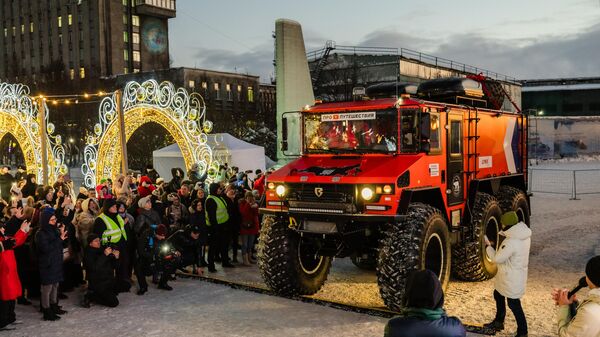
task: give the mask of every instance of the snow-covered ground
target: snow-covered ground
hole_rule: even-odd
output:
[[[175,290],[170,293],[153,289],[145,296],[139,297],[132,293],[120,295],[121,305],[113,310],[96,306],[86,309],[78,307],[75,293],[70,293],[71,298],[63,303],[70,312],[60,322],[43,322],[40,315],[31,307],[17,306],[17,317],[25,322],[14,331],[2,334],[8,336],[93,336],[97,335],[146,336],[168,334],[172,336],[322,336],[382,336],[386,319],[245,291],[191,279],[179,279],[173,283]],[[580,200],[569,200],[569,196],[535,193],[532,199],[532,228],[533,232],[527,293],[522,301],[529,325],[530,336],[556,336],[555,317],[556,309],[550,298],[552,287],[572,287],[583,274],[586,261],[592,256],[600,254],[600,195],[583,195]],[[334,260],[334,266],[327,282],[316,298],[370,307],[383,307],[379,296],[374,273],[358,270],[346,259]],[[458,316],[466,323],[485,323],[493,318],[495,307],[492,295],[493,280],[475,283],[452,280],[447,290],[446,309],[450,315]],[[256,267],[217,272],[215,277],[224,278],[264,287]],[[598,162],[570,162],[566,163],[544,163],[544,167],[551,167],[575,169],[600,167]],[[517,329],[510,311],[507,315],[506,330],[497,336],[512,336]],[[587,292],[584,288],[578,295],[584,298]]]

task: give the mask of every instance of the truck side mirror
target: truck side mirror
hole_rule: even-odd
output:
[[[420,150],[429,154],[431,146],[430,144],[431,130],[431,120],[430,113],[421,112],[420,127]]]
[[[288,150],[288,140],[287,142],[288,134],[288,124],[287,126],[288,121],[287,117],[283,117],[282,120],[282,134],[281,151],[284,152]]]

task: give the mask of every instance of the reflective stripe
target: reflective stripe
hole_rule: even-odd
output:
[[[207,197],[207,201],[210,199],[214,200],[217,206],[216,213],[216,219],[218,224],[222,224],[226,223],[229,219],[229,215],[227,209],[227,207],[225,201],[221,198],[210,195]],[[205,209],[207,227],[213,225],[211,224],[209,218],[208,213]]]
[[[118,225],[109,217],[102,213],[99,216],[100,219],[102,219],[106,226],[106,230],[102,234],[102,238],[101,240],[103,244],[107,244],[108,242],[113,243],[118,243],[121,239],[122,235],[126,241],[127,240],[127,236],[126,232],[124,228],[124,223],[123,219],[119,216],[117,216],[118,221]]]

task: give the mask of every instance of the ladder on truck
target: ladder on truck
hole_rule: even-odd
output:
[[[467,106],[468,111],[466,120],[467,122],[467,134],[466,138],[467,142],[467,160],[465,174],[466,174],[465,181],[465,186],[470,187],[470,183],[472,180],[477,178],[478,171],[478,161],[479,155],[477,147],[477,142],[480,137],[478,134],[478,122],[480,121],[480,117],[478,115],[478,109],[475,107],[471,107]]]

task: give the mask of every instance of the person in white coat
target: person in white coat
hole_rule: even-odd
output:
[[[498,234],[507,238],[499,244],[500,246],[497,251],[493,248],[494,242],[490,242],[486,237],[486,252],[491,261],[497,264],[498,271],[495,277],[494,289],[494,297],[496,304],[496,315],[493,321],[485,325],[486,328],[500,331],[504,329],[504,321],[506,313],[506,301],[514,316],[517,323],[517,337],[526,337],[528,334],[527,321],[521,305],[521,299],[525,293],[527,278],[530,246],[531,244],[531,231],[525,223],[519,220],[517,215],[513,210],[504,214],[501,218],[503,230]]]
[[[586,280],[587,284],[590,289],[587,299],[577,306],[576,313],[572,313],[570,309],[570,305],[577,300],[575,294],[568,298],[569,289],[555,289],[552,294],[556,304],[559,305],[558,318],[558,335],[561,337],[600,337],[600,255],[594,257],[587,262],[586,269]]]

